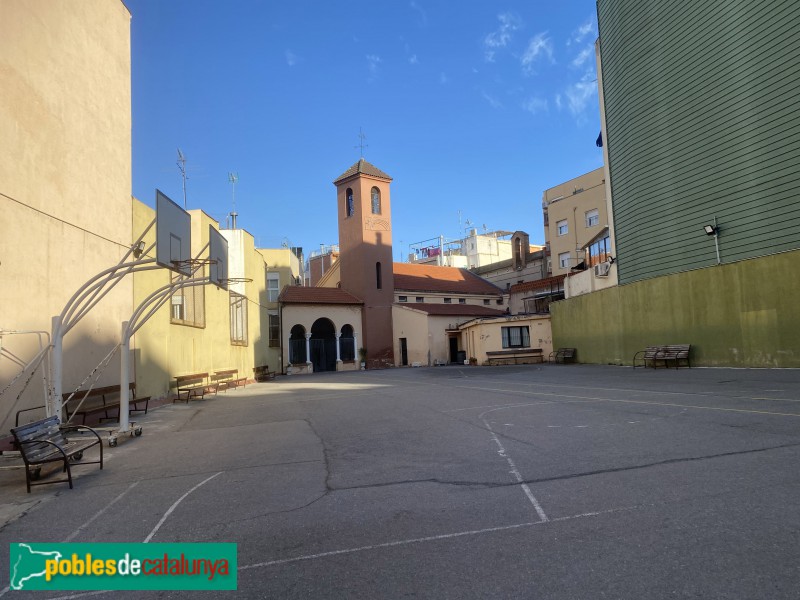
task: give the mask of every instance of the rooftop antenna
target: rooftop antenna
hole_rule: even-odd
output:
[[[233,210],[229,215],[231,218],[231,228],[235,230],[236,228],[236,220],[239,214],[236,212],[235,195],[235,186],[239,179],[238,173],[228,172],[228,180],[232,186],[232,202]]]
[[[369,146],[363,143],[366,138],[366,136],[363,132],[360,126],[358,137],[361,139],[358,145],[353,148],[360,148],[360,158],[363,159],[364,157],[364,148]]]
[[[187,178],[186,171],[186,159],[180,148],[177,148],[178,158],[176,163],[181,173],[182,178],[183,188],[184,210],[186,210],[187,206],[187,201],[186,182]]]

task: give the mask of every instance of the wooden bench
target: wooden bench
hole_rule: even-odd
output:
[[[77,415],[81,416],[82,424],[86,424],[86,417],[91,414],[104,413],[100,420],[118,419],[120,403],[120,385],[115,385],[96,388],[92,388],[88,393],[84,390],[79,390],[74,393],[63,393],[63,400],[65,404],[67,417],[70,421]],[[129,402],[129,414],[136,412],[143,412],[147,415],[150,397],[136,398],[136,383],[130,382],[129,387],[133,397]],[[117,414],[109,414],[109,411],[115,411]],[[115,397],[112,401],[111,397]],[[144,408],[140,408],[143,404]]]
[[[235,388],[241,385],[246,388],[247,378],[238,376],[238,369],[217,370],[212,377],[213,382],[217,385],[217,388],[226,390],[229,388]]]
[[[268,365],[264,365],[262,366],[258,366],[253,368],[254,375],[254,379],[258,382],[263,382],[276,379],[276,372],[270,371]]]
[[[690,367],[689,355],[691,344],[679,344],[676,345],[649,346],[635,354],[633,360],[634,369],[638,366],[647,367],[649,362],[653,368],[657,368],[661,365],[668,369],[671,361],[678,369],[681,361],[685,362],[685,366]],[[637,365],[638,360],[641,364]]]
[[[664,361],[666,367],[669,368],[670,362],[674,363],[676,369],[680,367],[680,362],[684,361],[686,367],[690,368],[689,352],[691,348],[691,344],[680,344],[676,345],[669,345],[664,347],[661,356]]]
[[[62,394],[62,399],[66,411],[67,419],[71,421],[76,415],[80,416],[84,425],[89,414],[105,413],[99,420],[110,419],[118,419],[120,403],[119,399],[120,385],[93,388],[87,393],[86,389]],[[132,382],[128,385],[134,398],[129,401],[129,414],[136,412],[143,412],[147,414],[151,397],[135,398],[136,383]],[[45,405],[18,410],[16,414],[15,426],[20,426],[20,415],[28,411],[45,410]],[[109,414],[110,410],[116,414]]]
[[[656,364],[658,359],[660,360],[659,356],[664,347],[662,346],[649,346],[642,350],[636,352],[633,358],[633,365],[634,369],[638,366],[647,367],[649,362],[653,368],[657,368]],[[637,365],[638,360],[641,364]]]
[[[88,426],[79,425],[61,426],[58,416],[53,416],[18,427],[14,427],[11,431],[24,462],[26,475],[27,492],[31,493],[31,486],[67,482],[72,490],[71,460],[74,464],[99,464],[103,469],[103,452],[102,441],[99,434]],[[63,471],[67,473],[67,479],[31,482],[38,479],[44,464],[63,462]],[[96,445],[100,447],[100,460],[82,461],[84,451]],[[69,430],[88,431],[95,437],[87,439],[68,438],[65,432]]]
[[[553,363],[560,363],[564,364],[569,363],[574,363],[575,361],[576,348],[560,348],[550,353],[548,358],[548,362]]]
[[[527,348],[523,349],[516,349],[496,351],[490,351],[486,352],[488,365],[494,365],[521,364],[534,364],[543,362],[543,350],[539,348]]]
[[[176,384],[177,397],[173,399],[173,403],[177,401],[182,400],[187,403],[193,398],[204,399],[205,393],[212,393],[216,394],[218,387],[216,383],[209,383],[208,380],[209,375],[206,371],[201,373],[197,373],[182,375],[174,377]]]

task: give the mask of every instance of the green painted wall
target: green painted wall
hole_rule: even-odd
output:
[[[800,368],[800,310],[797,303],[798,282],[796,274],[800,251],[794,251],[676,274],[619,286],[551,304],[553,347],[576,347],[578,362],[605,364],[631,364],[634,353],[649,345],[691,343],[692,366],[779,367]]]
[[[795,0],[688,2],[672,0],[597,0],[610,175],[620,284],[715,265],[714,240],[704,235],[702,227],[717,217],[721,231],[720,251],[723,264],[800,248],[800,168],[800,111],[796,110],[800,89],[800,3]]]

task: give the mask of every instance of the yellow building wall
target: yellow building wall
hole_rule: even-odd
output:
[[[51,317],[60,313],[73,293],[94,275],[116,263],[130,247],[131,139],[130,14],[119,0],[46,1],[2,0],[0,8],[0,134],[3,150],[0,171],[0,330],[51,330]],[[63,389],[75,388],[119,341],[121,322],[131,314],[132,282],[126,277],[64,339]],[[11,389],[0,401],[0,432],[13,427],[13,413],[20,408],[44,404],[44,386],[34,382],[16,402],[21,387]],[[27,361],[39,349],[34,336],[3,336],[3,347]],[[19,370],[11,361],[0,359],[0,390]],[[101,373],[100,384],[113,384],[118,377],[118,365]]]
[[[520,316],[500,319],[478,320],[463,326],[461,330],[463,346],[467,353],[467,357],[475,357],[480,365],[487,361],[486,352],[503,351],[501,328],[508,326],[528,326],[531,348],[541,348],[545,359],[553,350],[551,323],[549,316]]]
[[[429,356],[429,348],[427,314],[418,310],[400,306],[395,304],[392,309],[395,365],[401,367],[402,357],[400,347],[400,338],[406,338],[407,347],[408,365],[418,362],[425,367],[433,363],[433,356]]]
[[[253,236],[242,230],[235,230],[240,236],[243,255],[244,277],[251,280],[241,284],[247,303],[247,345],[236,345],[231,342],[230,311],[230,293],[211,284],[203,286],[205,313],[205,327],[197,327],[170,322],[170,302],[160,308],[137,333],[132,341],[134,369],[138,395],[166,396],[174,385],[173,378],[177,375],[235,368],[239,370],[239,376],[251,378],[255,364],[266,364],[269,357],[267,308],[260,300],[266,296],[266,270],[262,255],[254,249]],[[164,269],[136,273],[134,297],[137,305],[156,289],[170,282],[170,272]],[[218,223],[201,210],[191,210],[192,228],[192,255],[196,256],[207,243],[209,224],[217,229]],[[134,234],[144,229],[155,216],[155,211],[137,200],[133,200]],[[148,244],[155,241],[155,227],[148,236]],[[208,267],[204,266],[203,273],[208,276]],[[207,257],[206,249],[201,257]]]
[[[604,168],[599,168],[549,189],[543,193],[543,204],[547,207],[548,223],[545,227],[545,240],[550,243],[551,272],[553,276],[569,273],[569,268],[561,268],[559,264],[559,254],[570,252],[570,267],[576,266],[584,257],[581,248],[605,226],[609,225]],[[586,226],[586,212],[593,209],[598,211],[598,223],[590,227]],[[567,221],[568,231],[565,235],[558,235],[558,221]]]
[[[261,255],[265,265],[267,278],[274,273],[278,273],[278,294],[286,285],[295,285],[302,272],[300,261],[296,255],[288,248],[281,248],[269,249],[261,248],[255,250]],[[269,315],[273,314],[277,316],[280,322],[280,307],[276,296],[274,300],[270,300],[267,286],[261,299],[261,304],[266,308],[266,316],[263,322],[264,329],[262,337],[266,342],[264,361],[258,364],[268,365],[271,371],[284,372],[284,365],[281,348],[283,338],[280,326],[277,341],[269,342]]]

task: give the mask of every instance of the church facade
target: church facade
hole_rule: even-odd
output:
[[[358,369],[362,359],[369,368],[445,364],[462,361],[465,354],[458,325],[476,318],[500,318],[507,313],[507,298],[501,289],[464,269],[393,262],[390,176],[362,158],[335,180],[340,254],[338,261],[328,270],[315,288],[285,287],[280,296],[284,343],[284,363],[289,374]]]

